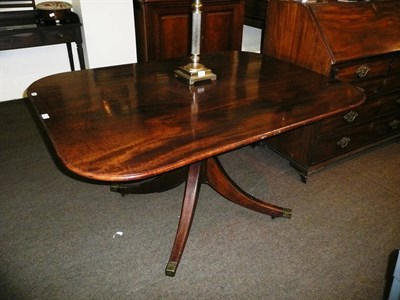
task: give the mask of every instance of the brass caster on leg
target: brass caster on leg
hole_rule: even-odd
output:
[[[283,210],[282,217],[285,218],[291,218],[292,214],[292,209],[288,208],[283,208]]]
[[[271,215],[271,218],[274,219],[278,217],[288,218],[290,219],[292,215],[292,210],[289,208],[282,208],[282,213],[281,211],[280,215]]]
[[[177,267],[177,263],[175,262],[168,262],[168,263],[165,269],[165,275],[167,276],[174,277],[176,273]]]
[[[302,173],[300,174],[299,174],[301,182],[305,184],[307,183],[308,176],[306,175],[308,174]]]

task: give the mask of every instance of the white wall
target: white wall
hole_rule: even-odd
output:
[[[81,17],[81,21],[84,25],[83,34],[85,49],[85,58],[87,65],[91,68],[130,63],[136,62],[136,46],[134,22],[133,7],[133,0],[72,0],[75,10]]]
[[[84,40],[84,49],[87,68],[91,68],[128,63],[136,62],[136,45],[134,28],[133,5],[133,0],[71,0],[75,11],[80,17],[83,24],[82,32]],[[67,52],[65,44],[12,50],[0,51],[0,101],[6,101],[23,97],[25,89],[34,81],[48,75],[70,71]],[[73,43],[74,58],[76,69],[79,69],[78,59],[74,44]],[[36,3],[45,1],[40,0]]]
[[[243,31],[242,50],[243,51],[260,53],[261,45],[262,33],[261,29],[244,25]]]

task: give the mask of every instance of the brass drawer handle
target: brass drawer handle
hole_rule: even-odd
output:
[[[61,32],[59,32],[58,35],[58,37],[63,38],[64,36],[65,35]]]
[[[363,92],[365,92],[365,89],[362,87],[357,86],[356,88]]]
[[[365,77],[371,69],[371,68],[365,65],[363,65],[359,67],[355,72],[356,75],[361,79]]]
[[[346,122],[351,123],[357,118],[358,114],[358,113],[354,111],[351,111],[349,112],[343,117],[345,121],[348,121]]]
[[[398,128],[400,124],[400,120],[396,119],[394,120],[389,123],[389,127],[393,129],[397,129]]]
[[[352,140],[348,137],[344,137],[338,141],[337,144],[340,148],[344,148],[348,146],[348,145],[351,141]]]

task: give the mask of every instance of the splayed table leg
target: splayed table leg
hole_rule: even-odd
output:
[[[191,165],[189,168],[188,178],[186,185],[184,197],[182,205],[181,214],[174,243],[171,252],[170,258],[165,270],[166,276],[175,276],[179,263],[185,247],[192,223],[199,194],[200,190],[201,184],[207,184],[225,198],[232,202],[247,208],[270,216],[274,218],[280,217],[291,218],[291,209],[276,206],[260,200],[248,194],[239,187],[228,175],[224,170],[218,159],[214,157]]]

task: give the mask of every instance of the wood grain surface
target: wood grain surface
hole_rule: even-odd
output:
[[[238,52],[227,52],[203,55],[201,61],[219,77],[213,82],[190,86],[173,75],[174,69],[187,63],[188,59],[181,59],[125,65],[57,74],[36,81],[28,89],[28,95],[61,162],[74,173],[92,179],[106,181],[131,181],[144,179],[224,153],[278,134],[322,119],[334,114],[354,108],[364,101],[364,94],[358,89],[349,84],[329,81],[327,77],[264,55]]]

